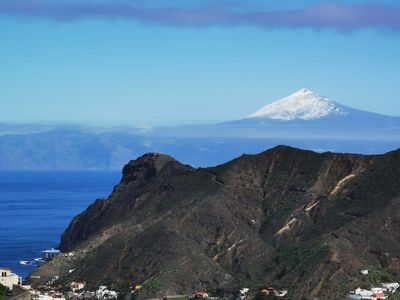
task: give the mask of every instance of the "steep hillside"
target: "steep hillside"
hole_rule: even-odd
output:
[[[37,270],[33,275],[40,275],[40,279],[27,279],[36,285],[58,274],[61,282],[84,280],[93,285],[104,283],[123,288],[136,283],[143,283],[143,297],[189,293],[201,289],[221,294],[228,294],[243,286],[258,288],[269,285],[290,289],[292,299],[300,299],[304,296],[325,299],[342,299],[347,291],[366,282],[358,275],[361,268],[370,267],[395,277],[400,275],[400,150],[381,156],[368,156],[326,153],[322,154],[281,146],[256,155],[244,155],[228,163],[213,168],[197,169],[182,164],[170,157],[159,154],[147,154],[124,166],[122,179],[107,200],[98,200],[73,220],[62,236],[60,248],[63,252],[74,251],[75,257],[61,257]]]

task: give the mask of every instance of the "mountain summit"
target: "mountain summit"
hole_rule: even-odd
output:
[[[344,107],[328,98],[319,95],[307,89],[302,89],[289,96],[267,105],[248,116],[248,118],[266,118],[276,120],[290,121],[293,120],[312,120],[335,116],[344,116],[349,114],[348,110]]]

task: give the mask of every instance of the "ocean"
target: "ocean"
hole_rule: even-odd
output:
[[[73,217],[85,210],[87,206],[99,198],[107,197],[121,178],[121,172],[18,172],[0,172],[0,267],[8,267],[24,279],[36,267],[21,265],[20,260],[32,260],[41,256],[41,251],[47,249],[58,246],[62,232],[66,229]]]

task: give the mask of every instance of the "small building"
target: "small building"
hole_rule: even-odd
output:
[[[383,288],[384,288],[388,291],[392,293],[395,293],[400,286],[399,283],[395,282],[393,283],[383,283],[381,284]]]
[[[274,293],[275,296],[280,298],[281,297],[285,297],[287,295],[288,291],[287,289],[278,290],[276,289],[275,288]]]
[[[359,272],[363,275],[368,275],[369,274],[369,270],[365,269],[363,270],[362,270]]]
[[[194,296],[194,298],[201,299],[205,299],[209,298],[209,296],[207,292],[203,291],[201,291],[197,292]]]
[[[117,299],[118,297],[118,293],[115,291],[109,290],[107,286],[99,286],[98,290],[95,293],[95,298],[98,299]]]
[[[249,288],[241,288],[239,291],[239,298],[242,300],[245,298],[246,298],[247,295],[250,290]]]
[[[373,296],[374,297],[377,299],[387,299],[387,298],[383,292],[376,292],[378,293],[374,293]]]
[[[0,284],[1,284],[11,290],[12,290],[14,286],[19,285],[23,282],[22,281],[21,277],[14,273],[12,273],[10,269],[6,268],[0,268]]]
[[[369,296],[373,296],[373,292],[370,290],[363,289],[359,288],[358,288],[355,290],[355,294],[360,295],[364,297]]]
[[[357,300],[362,299],[362,296],[357,294],[354,293],[356,292],[352,291],[347,295],[347,299],[352,299]]]
[[[44,293],[43,294],[39,292],[32,295],[31,298],[33,300],[66,300],[64,296],[58,294],[54,294]]]
[[[42,251],[42,259],[45,261],[50,261],[54,259],[56,257],[60,255],[60,250],[59,250],[52,248],[51,249]]]
[[[261,293],[265,295],[266,296],[267,296],[274,292],[274,288],[270,287],[266,288],[265,288],[261,290]]]
[[[84,282],[71,282],[70,285],[71,290],[74,292],[80,290],[81,290],[85,287],[86,283]]]

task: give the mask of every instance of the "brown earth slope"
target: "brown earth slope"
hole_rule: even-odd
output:
[[[365,283],[359,274],[360,269],[368,267],[395,277],[400,275],[400,150],[381,156],[368,156],[326,153],[322,154],[280,146],[257,155],[244,155],[230,162],[213,168],[195,169],[162,154],[148,154],[128,163],[123,170],[123,177],[107,200],[98,200],[83,213],[74,218],[62,236],[60,248],[63,252],[74,251],[75,257],[61,257],[37,270],[33,275],[39,275],[42,279],[27,279],[36,285],[57,274],[61,277],[60,281],[85,280],[94,286],[103,283],[123,287],[142,282],[145,288],[144,296],[161,296],[167,294],[183,294],[202,289],[221,294],[231,292],[242,286],[257,288],[268,285],[290,289],[291,299],[300,299],[304,296],[330,300],[343,298],[347,291]]]

